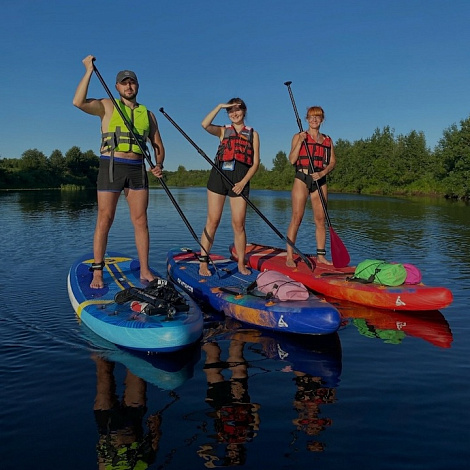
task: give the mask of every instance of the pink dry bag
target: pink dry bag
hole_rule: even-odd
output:
[[[293,280],[289,277],[276,271],[268,270],[260,273],[257,277],[257,289],[262,292],[282,301],[297,300],[307,300],[309,297],[309,293],[306,287],[301,283]]]
[[[411,264],[402,263],[406,271],[407,275],[404,284],[416,284],[420,283],[422,279],[422,275],[419,269],[415,266]]]

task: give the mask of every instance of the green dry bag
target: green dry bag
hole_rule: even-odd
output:
[[[406,278],[407,274],[405,267],[401,264],[396,263],[388,263],[383,260],[371,259],[366,259],[357,265],[355,271],[354,275],[350,280],[355,280],[360,282],[381,284],[387,286],[397,286],[403,284]]]

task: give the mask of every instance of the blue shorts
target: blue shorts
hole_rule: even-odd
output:
[[[148,179],[144,164],[142,160],[131,160],[114,157],[113,170],[113,182],[110,181],[109,175],[110,157],[101,155],[100,160],[99,171],[97,181],[97,191],[120,192],[126,188],[134,190],[144,190],[148,189]]]

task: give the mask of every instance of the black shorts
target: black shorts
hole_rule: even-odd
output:
[[[218,194],[231,197],[236,197],[240,196],[233,192],[232,188],[234,184],[242,180],[246,175],[250,168],[251,167],[237,161],[235,161],[235,165],[233,170],[225,170],[221,169],[220,161],[215,163],[223,174],[227,177],[230,182],[226,181],[215,168],[212,168],[207,185],[207,189]],[[250,182],[243,188],[242,194],[247,197],[249,196]]]
[[[295,178],[300,180],[303,181],[306,185],[309,192],[310,193],[311,193],[317,190],[317,185],[313,179],[310,174],[303,173],[302,171],[297,171],[295,175]],[[327,181],[326,176],[325,176],[317,180],[319,188],[325,185]]]
[[[97,191],[120,192],[126,188],[137,190],[144,190],[148,189],[148,179],[143,161],[137,160],[131,160],[114,157],[113,170],[113,182],[110,181],[109,174],[110,157],[101,155],[100,160],[99,171],[97,181]]]

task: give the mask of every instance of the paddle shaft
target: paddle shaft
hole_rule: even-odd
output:
[[[155,167],[151,159],[150,153],[147,147],[143,145],[140,139],[136,135],[132,125],[122,111],[100,73],[93,63],[93,68],[95,73],[109,97],[113,103],[115,108],[120,115],[133,138],[152,169]],[[184,222],[193,237],[205,253],[208,254],[201,244],[197,235],[184,214],[162,177],[157,177],[160,183]]]
[[[252,202],[247,196],[242,193],[240,195],[247,203],[268,225],[277,235],[294,249],[311,270],[314,270],[311,262],[288,238],[284,237],[280,231],[272,224]],[[164,110],[162,107],[160,111],[171,123],[186,139],[211,166],[220,174],[223,179],[233,187],[233,183],[219,168],[202,150]]]

